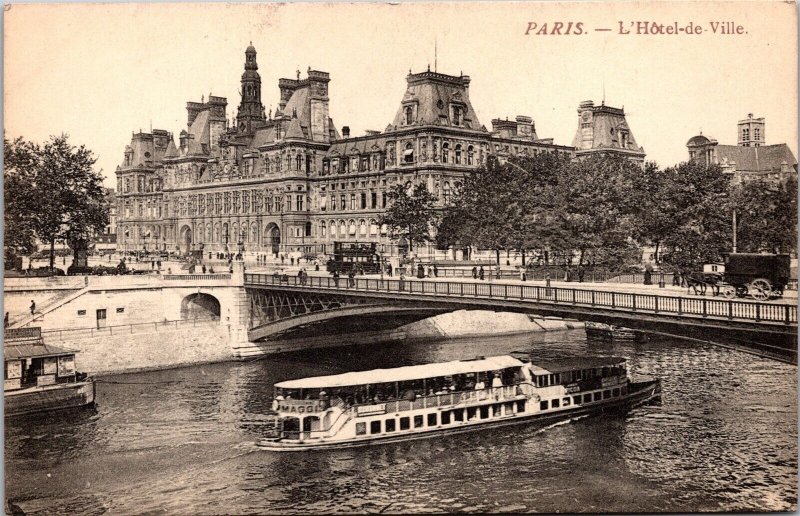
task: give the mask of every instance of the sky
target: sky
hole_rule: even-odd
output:
[[[766,120],[766,144],[787,143],[797,156],[797,17],[794,3],[767,2],[615,3],[450,3],[428,4],[43,4],[6,6],[4,21],[4,135],[43,142],[52,134],[68,133],[73,144],[84,144],[94,151],[109,187],[133,131],[165,128],[176,136],[186,125],[185,103],[213,95],[228,97],[228,113],[234,117],[246,46],[251,42],[257,50],[263,104],[274,111],[279,99],[277,80],[310,68],[330,72],[330,113],[337,128],[348,125],[354,137],[368,129],[383,130],[393,119],[405,91],[406,74],[431,68],[443,73],[471,76],[469,96],[481,123],[491,130],[491,119],[527,115],[533,117],[539,138],[553,138],[557,144],[570,145],[578,126],[577,107],[584,99],[624,108],[633,135],[650,159],[665,167],[687,160],[686,140],[700,132],[725,144],[736,144],[736,122],[751,113]],[[703,28],[703,34],[636,34],[636,21]],[[742,34],[712,34],[712,22],[729,22],[742,27]],[[554,31],[555,22],[563,23],[562,34],[537,34]],[[633,33],[620,35],[619,24]],[[571,34],[563,34],[571,21]]]

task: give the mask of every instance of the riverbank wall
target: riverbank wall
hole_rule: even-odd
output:
[[[532,333],[581,329],[585,328],[585,323],[575,320],[569,320],[516,313],[473,310],[461,310],[439,315],[401,327],[408,339],[441,338],[455,338],[510,335],[524,333]]]

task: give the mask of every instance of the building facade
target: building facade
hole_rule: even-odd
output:
[[[725,173],[731,174],[734,182],[761,180],[780,183],[797,173],[797,160],[786,143],[766,145],[764,118],[754,118],[750,113],[747,118],[738,122],[737,133],[738,145],[720,145],[717,140],[700,134],[691,138],[687,143],[689,159],[709,166],[713,164],[719,165]]]
[[[245,53],[244,73],[241,78],[241,100],[234,120],[226,120],[227,99],[214,96],[187,104],[187,128],[179,133],[178,145],[166,130],[134,133],[117,170],[117,249],[127,251],[189,251],[272,254],[291,252],[314,254],[331,252],[334,241],[377,242],[383,253],[396,254],[396,246],[378,220],[387,207],[387,192],[393,185],[424,183],[444,207],[463,176],[495,155],[502,160],[512,156],[555,152],[574,158],[576,147],[555,145],[551,139],[540,139],[531,116],[492,120],[490,131],[479,120],[469,100],[470,78],[428,71],[407,75],[407,87],[394,118],[382,131],[368,131],[362,136],[351,136],[348,126],[338,131],[329,114],[329,73],[309,69],[305,78],[278,80],[280,98],[276,112],[264,113],[255,47],[249,46]],[[606,139],[616,145],[595,147],[644,157],[631,135],[621,110],[602,106],[592,111],[594,124],[604,123],[616,132]],[[590,150],[581,145],[579,152]]]

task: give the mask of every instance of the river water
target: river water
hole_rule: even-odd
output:
[[[255,361],[206,365],[174,370],[103,377],[98,386],[97,409],[6,421],[5,452],[6,496],[29,514],[235,514],[339,512],[651,512],[796,510],[797,504],[797,410],[796,367],[730,350],[656,337],[646,344],[589,344],[582,330],[509,337],[385,344],[299,352]],[[547,427],[521,426],[346,450],[277,454],[259,450],[253,445],[262,433],[256,422],[267,412],[273,382],[291,378],[499,354],[512,351],[532,351],[541,357],[621,355],[628,358],[633,376],[650,375],[662,378],[663,402],[631,410],[627,415],[590,417]]]

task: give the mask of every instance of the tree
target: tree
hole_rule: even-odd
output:
[[[387,194],[390,205],[385,214],[381,216],[379,224],[386,224],[392,238],[397,239],[401,237],[407,239],[411,250],[414,244],[422,244],[431,241],[430,231],[437,219],[435,205],[437,198],[430,193],[423,182],[414,186],[398,184],[390,188]]]
[[[736,209],[737,217],[737,251],[742,252],[767,252],[786,253],[797,249],[797,177],[791,176],[784,184],[777,184],[766,181],[747,181],[734,187],[731,196],[732,209]]]
[[[92,168],[96,160],[91,151],[84,146],[76,147],[69,144],[67,135],[52,136],[40,149],[31,143],[25,145],[37,158],[30,161],[32,167],[24,176],[28,189],[27,214],[6,214],[17,218],[12,224],[19,222],[29,228],[37,238],[50,245],[50,268],[54,266],[54,247],[57,240],[68,242],[75,249],[80,249],[94,232],[101,231],[108,222],[108,210],[102,184],[103,176]],[[22,139],[18,140],[18,148],[22,146]]]
[[[35,249],[35,235],[32,223],[37,204],[36,196],[31,188],[40,159],[38,146],[21,138],[10,141],[4,138],[4,252],[7,264],[12,262],[16,256],[33,253]]]
[[[665,196],[669,204],[663,207],[672,218],[673,223],[671,228],[667,225],[661,241],[665,251],[663,255],[664,261],[678,268],[699,268],[703,264],[720,260],[722,252],[729,250],[732,244],[730,197],[730,178],[716,165],[708,167],[700,163],[689,162],[664,170],[667,179],[663,187],[667,190]]]

